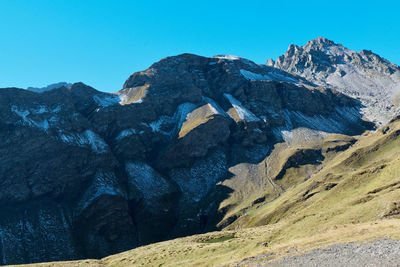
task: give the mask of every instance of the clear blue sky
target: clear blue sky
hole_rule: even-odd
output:
[[[161,58],[186,52],[209,56],[220,54],[232,54],[244,57],[263,64],[268,58],[275,58],[284,53],[291,42],[303,46],[309,39],[324,36],[355,50],[370,49],[395,63],[400,65],[400,24],[399,20],[400,4],[398,0],[356,1],[291,1],[287,0],[261,1],[220,1],[216,0],[190,1],[168,1],[68,0],[0,0],[0,87],[24,87],[33,86],[40,87],[60,81],[75,82],[81,81],[100,90],[113,92],[119,90],[127,77],[134,72],[145,69]]]

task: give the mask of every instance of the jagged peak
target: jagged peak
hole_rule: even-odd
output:
[[[335,42],[324,37],[320,36],[316,38],[309,41],[307,42],[311,44],[317,43],[318,44],[335,45]]]
[[[311,40],[306,43],[306,44],[303,48],[308,51],[309,50],[317,50],[326,52],[332,48],[344,52],[344,50],[349,50],[340,44],[335,43],[335,42],[324,37],[319,37]]]
[[[290,44],[287,50],[287,53],[291,53],[296,52],[302,49],[304,49],[308,50],[317,48],[318,49],[323,49],[327,47],[336,45],[337,46],[342,46],[339,44],[337,44],[331,40],[321,36],[314,39],[310,40],[303,46],[299,46],[295,44]]]
[[[297,50],[298,48],[299,50],[299,46],[295,44],[290,44],[287,50],[288,52]]]
[[[272,59],[268,59],[266,62],[266,66],[268,66],[273,67],[275,63],[276,62]]]

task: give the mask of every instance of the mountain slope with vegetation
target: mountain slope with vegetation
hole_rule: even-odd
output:
[[[263,248],[306,237],[318,229],[322,232],[338,225],[361,223],[397,215],[397,171],[398,121],[394,120],[379,131],[373,131],[386,120],[370,122],[366,112],[386,103],[377,98],[378,105],[371,106],[362,98],[356,98],[337,83],[322,83],[321,77],[330,77],[334,68],[353,66],[362,72],[370,70],[391,82],[391,92],[396,90],[397,66],[374,56],[359,59],[361,53],[351,52],[351,59],[342,54],[344,48],[326,39],[320,38],[309,42],[305,47],[278,60],[276,64],[261,65],[240,57],[230,56],[205,57],[187,54],[164,58],[144,71],[133,73],[124,84],[123,89],[113,94],[100,92],[82,83],[62,85],[35,92],[14,88],[0,90],[0,180],[0,264],[11,264],[92,258],[97,259],[139,247],[131,253],[141,254],[148,244],[181,237],[222,230],[231,232],[209,233],[213,237],[199,236],[201,249],[192,246],[194,256],[212,258],[204,244],[223,250],[225,244],[237,244],[221,254],[232,256],[235,261]],[[395,114],[395,108],[384,109],[384,118]],[[379,90],[374,83],[365,84],[369,91]],[[308,52],[313,60],[302,66]],[[240,250],[238,240],[247,244],[245,250]],[[316,73],[318,80],[308,76],[310,71]],[[222,257],[215,262],[226,262],[228,258]],[[250,240],[236,238],[241,233]],[[165,255],[165,261],[172,261],[171,255]]]
[[[273,201],[263,201],[248,209],[245,214],[221,231],[172,240],[142,247],[99,260],[62,263],[54,263],[56,267],[71,264],[82,266],[128,266],[132,265],[143,266],[207,266],[234,265],[241,263],[245,265],[254,262],[268,262],[314,249],[338,243],[365,242],[377,239],[400,239],[399,227],[400,223],[400,118],[396,118],[375,132],[355,137],[357,141],[346,150],[338,153],[322,163],[322,167],[316,174],[289,188]]]

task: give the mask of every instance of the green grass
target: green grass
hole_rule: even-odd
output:
[[[235,235],[233,234],[227,234],[229,235],[220,236],[222,237],[211,238],[207,240],[201,242],[204,243],[209,244],[213,243],[217,243],[226,241],[235,237]]]

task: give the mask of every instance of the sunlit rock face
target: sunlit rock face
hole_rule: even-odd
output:
[[[210,58],[187,54],[163,59],[144,71],[135,73],[126,80],[123,89],[114,94],[103,93],[81,83],[52,88],[39,93],[15,88],[0,89],[0,231],[0,264],[10,264],[101,257],[153,242],[216,229],[232,220],[225,220],[226,213],[245,199],[254,197],[273,183],[274,177],[268,175],[269,165],[265,163],[277,143],[285,142],[289,145],[308,142],[332,134],[356,135],[372,128],[372,124],[362,119],[362,103],[327,86],[315,86],[314,82],[274,67],[259,64],[234,56],[218,56]],[[292,162],[302,164],[301,152]]]
[[[400,67],[388,61],[376,54],[368,50],[362,50],[358,52],[349,49],[339,44],[322,37],[310,41],[304,46],[290,45],[286,53],[278,58],[276,62],[271,60],[267,61],[267,65],[275,67],[305,78],[314,83],[321,86],[329,86],[349,96],[359,99],[364,105],[362,112],[365,116],[365,118],[380,125],[387,123],[395,115],[399,113],[400,82]]]

